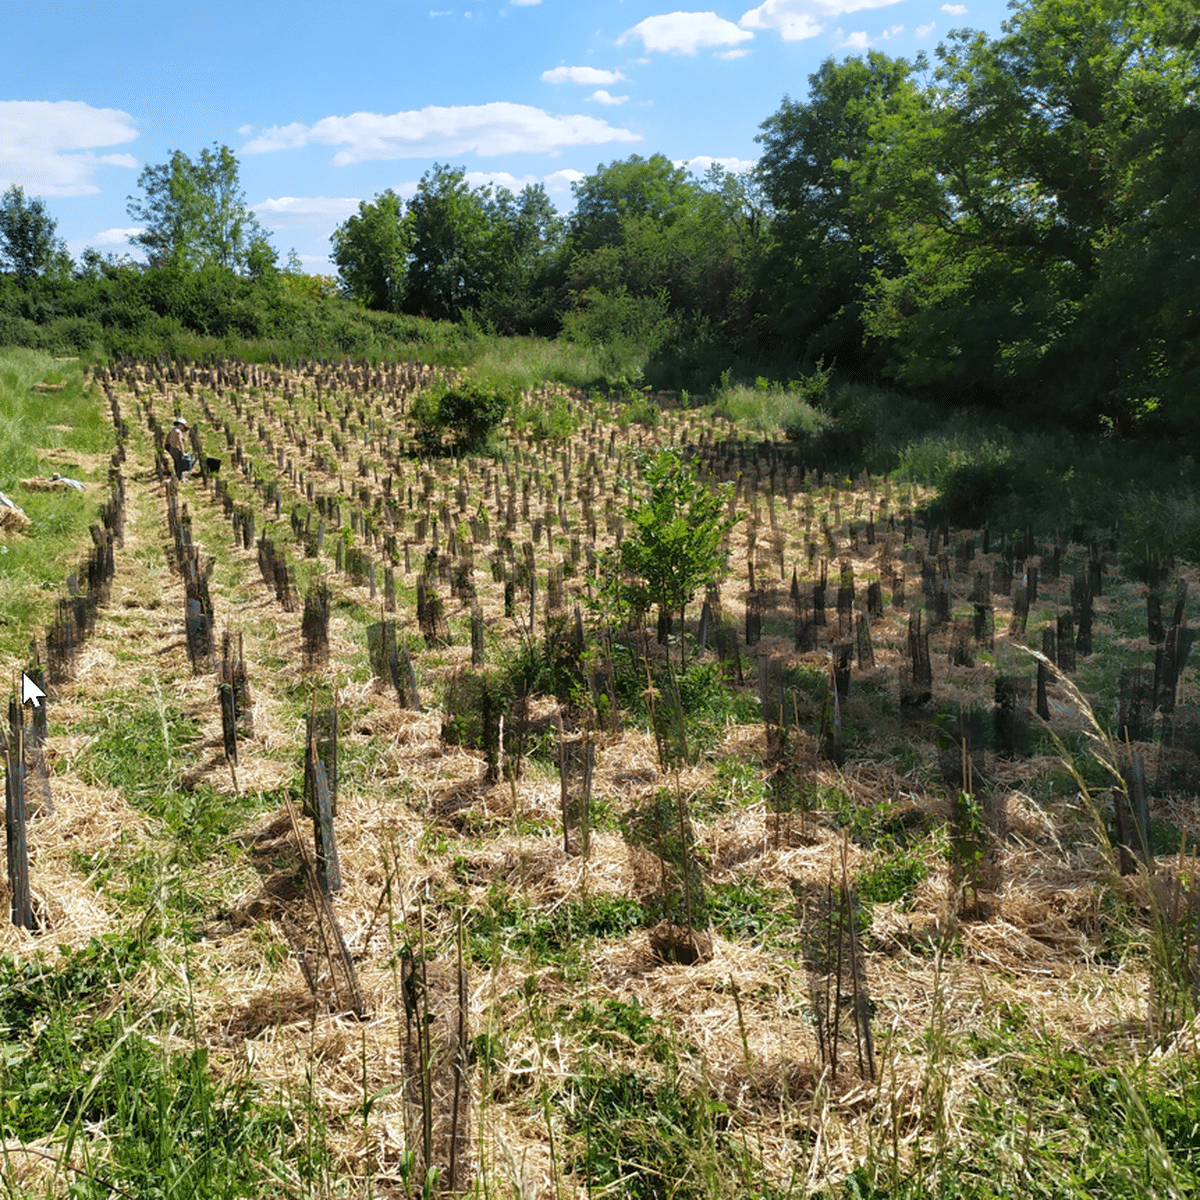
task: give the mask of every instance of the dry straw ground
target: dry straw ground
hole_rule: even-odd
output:
[[[416,660],[427,711],[406,710],[367,667],[364,628],[380,602],[332,570],[333,523],[318,561],[287,545],[302,574],[321,569],[336,591],[328,667],[309,677],[302,668],[299,613],[285,613],[233,536],[210,486],[193,477],[181,489],[198,547],[215,561],[210,582],[217,627],[243,633],[253,699],[253,733],[241,742],[236,773],[225,763],[213,675],[191,673],[183,633],[184,585],[167,560],[166,481],[157,477],[145,417],[187,413],[241,504],[256,505],[261,529],[273,514],[233,465],[223,429],[285,493],[283,512],[306,495],[276,453],[347,510],[359,489],[380,497],[385,430],[403,393],[324,371],[324,438],[310,427],[317,375],[295,371],[207,387],[129,379],[115,385],[137,431],[126,526],[111,600],[70,681],[52,696],[54,813],[30,825],[31,871],[42,933],[3,928],[3,948],[24,958],[140,923],[150,930],[160,953],[126,986],[164,1009],[185,995],[196,1025],[162,1032],[164,1046],[203,1043],[216,1078],[251,1078],[318,1126],[345,1194],[404,1195],[404,1155],[418,1139],[401,950],[424,947],[433,961],[453,965],[458,925],[507,903],[511,924],[493,923],[467,944],[473,1170],[485,1194],[530,1197],[580,1193],[582,1082],[634,1072],[659,1081],[667,1070],[633,1031],[596,1033],[583,1017],[614,1001],[651,1019],[669,1043],[673,1087],[723,1105],[712,1134],[751,1149],[767,1184],[799,1193],[837,1183],[856,1166],[889,1154],[895,1171],[918,1172],[946,1145],[972,1146],[979,1096],[1012,1104],[1010,1063],[966,1048],[1019,1023],[1024,1045],[1120,1056],[1152,1046],[1147,959],[1134,944],[1114,949],[1115,913],[1149,908],[1145,878],[1119,876],[1087,803],[1046,740],[1033,758],[989,761],[989,783],[1007,807],[1002,883],[982,919],[960,919],[944,831],[955,789],[941,783],[932,713],[989,700],[997,670],[1021,670],[1006,600],[997,599],[995,641],[968,667],[949,663],[947,635],[935,636],[933,702],[915,715],[900,707],[909,608],[921,600],[915,549],[898,532],[923,496],[881,481],[806,480],[786,497],[781,474],[767,514],[769,479],[742,450],[741,523],[734,532],[721,610],[742,629],[751,560],[785,601],[794,564],[808,586],[833,537],[830,597],[842,563],[852,565],[860,595],[893,564],[907,574],[907,603],[873,622],[875,667],[854,673],[843,720],[854,733],[842,768],[821,757],[815,724],[801,735],[814,809],[792,838],[776,837],[762,724],[729,724],[697,764],[662,770],[653,737],[635,722],[597,738],[596,823],[587,857],[562,850],[559,783],[552,760],[532,758],[519,778],[487,784],[482,753],[445,744],[439,702],[450,673],[470,663],[463,604],[450,609],[456,645],[426,651],[416,628],[411,587],[433,532],[418,542],[406,495],[431,479],[434,516],[445,502],[456,519],[489,509],[492,543],[504,528],[504,502],[533,473],[531,518],[573,484],[565,516],[576,532],[584,527],[580,493],[593,460],[598,551],[611,543],[603,507],[636,448],[687,445],[720,466],[731,431],[687,412],[668,413],[657,428],[623,427],[578,395],[583,424],[566,447],[525,444],[513,429],[514,459],[410,463],[390,510],[400,546],[410,541],[411,575],[398,551],[399,620]],[[733,898],[713,930],[713,956],[692,966],[664,963],[651,952],[645,926],[600,936],[581,928],[549,953],[532,933],[613,897],[651,904],[661,872],[656,856],[626,840],[616,819],[666,789],[690,807],[707,886]],[[861,945],[876,1047],[876,1076],[860,1072],[848,1045],[836,1076],[817,1042],[796,901],[840,876],[843,847],[852,880],[898,856],[920,868],[906,895],[867,905]],[[343,886],[332,905],[356,970],[368,1017],[356,1020],[324,985],[311,990],[298,959],[321,953],[316,912],[306,889],[291,804],[298,796],[308,695],[315,683],[337,685],[342,708],[337,835]],[[201,795],[225,811],[224,832],[199,858],[178,855],[161,798],[105,785],[95,747],[112,733],[112,719],[162,723],[171,776],[155,783],[183,801]],[[525,635],[488,570],[489,547],[476,545],[475,577],[491,663],[509,660]],[[789,628],[769,625],[757,650],[741,649],[749,676],[764,651],[813,686],[829,674],[828,627],[816,652],[796,653]],[[1135,587],[1114,578],[1097,605],[1097,635],[1120,642],[1110,620],[1139,602]],[[1190,1026],[1159,1039],[1145,1070],[1167,1077],[1195,1047]],[[1069,688],[1053,686],[1050,726],[1060,739],[1080,735],[1088,720]],[[1156,812],[1182,830],[1198,827],[1196,796],[1165,796]],[[345,446],[339,473],[314,466],[314,446],[337,458],[330,432]],[[555,529],[553,561],[566,557],[570,535]],[[114,1129],[87,1132],[99,1157]],[[869,513],[881,531],[871,546],[862,531]],[[762,905],[758,926],[731,917]],[[629,1161],[632,1179],[659,1168]],[[339,432],[336,413],[349,411],[351,432]],[[517,545],[533,533],[518,514]],[[131,888],[132,864],[150,878]]]

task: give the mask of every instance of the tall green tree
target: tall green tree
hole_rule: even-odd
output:
[[[780,109],[762,125],[758,140],[764,148],[756,172],[773,215],[762,263],[758,325],[760,336],[797,360],[815,362],[823,359],[847,370],[864,364],[862,305],[866,288],[878,273],[891,271],[892,249],[886,230],[856,203],[855,166],[873,149],[880,120],[910,101],[916,91],[913,74],[919,66],[872,51],[865,58],[827,59],[809,79],[809,96],[802,102],[785,96]]]
[[[570,221],[570,243],[573,252],[579,254],[619,244],[623,237],[623,226],[628,218],[646,219],[657,227],[669,226],[685,213],[695,199],[687,172],[659,153],[646,160],[637,155],[597,167],[596,172],[573,185],[576,206]]]
[[[515,196],[508,188],[497,188],[485,203],[487,225],[486,276],[478,310],[485,321],[500,332],[515,334],[537,333],[551,335],[556,332],[560,302],[557,286],[559,253],[566,225],[540,183],[526,186]]]
[[[752,220],[748,188],[718,170],[701,182],[659,154],[646,160],[636,155],[601,167],[574,187],[577,202],[566,240],[565,285],[570,308],[563,322],[568,335],[609,346],[636,346],[661,360],[675,359],[673,374],[704,345],[740,336],[741,310],[739,299],[757,238],[757,216]]]
[[[412,242],[404,289],[404,310],[436,319],[458,320],[477,307],[487,285],[490,261],[488,253],[490,188],[472,189],[465,179],[465,169],[436,163],[420,180],[416,195],[408,202],[408,216],[411,222]]]
[[[404,210],[402,200],[389,188],[376,196],[373,202],[361,201],[357,212],[336,228],[332,236],[333,256],[346,294],[369,308],[386,311],[399,311],[403,299],[407,261],[413,245],[413,220]]]
[[[238,159],[226,145],[202,149],[195,161],[181,151],[173,151],[169,163],[145,166],[137,182],[143,195],[128,197],[127,212],[145,228],[129,240],[145,249],[153,266],[172,264],[188,269],[211,265],[244,274],[261,274],[276,261],[266,233],[248,206],[240,184]]]
[[[1102,417],[1127,427],[1144,409],[1102,328],[1087,318],[1107,271],[1121,260],[1109,251],[1147,218],[1148,178],[1169,179],[1163,167],[1194,127],[1197,79],[1195,48],[1181,40],[1170,4],[1143,4],[1122,0],[1024,0],[996,39],[969,31],[957,33],[938,52],[939,66],[927,89],[899,109],[879,115],[871,126],[871,150],[852,167],[856,214],[884,228],[901,264],[878,275],[869,291],[867,328],[893,342],[891,372],[902,381],[1044,413],[1047,393],[1056,395],[1055,411],[1087,425]],[[1171,191],[1188,176],[1185,168],[1170,185]]]
[[[66,256],[65,244],[55,236],[56,223],[46,210],[43,200],[39,198],[26,199],[23,187],[11,185],[0,199],[0,267],[13,273],[23,283],[49,271]]]

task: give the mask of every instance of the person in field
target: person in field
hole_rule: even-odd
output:
[[[186,420],[178,416],[174,421],[171,431],[166,435],[165,446],[173,461],[177,479],[182,480],[186,479],[189,465],[186,452],[185,436],[188,426]]]

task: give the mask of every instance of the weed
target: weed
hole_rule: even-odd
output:
[[[205,1049],[165,1052],[153,1036],[156,1021],[166,1026],[183,1015],[164,1007],[138,1016],[124,988],[146,958],[145,945],[134,940],[94,940],[75,952],[64,950],[56,962],[41,958],[21,963],[8,956],[0,957],[0,1022],[7,1047],[0,1079],[0,1116],[4,1137],[27,1143],[67,1136],[64,1161],[71,1162],[70,1146],[83,1132],[110,1127],[121,1135],[109,1139],[107,1155],[86,1157],[87,1168],[76,1170],[71,1194],[90,1198],[118,1193],[160,1197],[183,1193],[200,1196],[252,1194],[267,1186],[267,1179],[279,1169],[292,1119],[257,1095],[245,1078],[228,1084],[215,1084]]]
[[[685,1087],[677,1075],[669,1074],[664,1080],[634,1069],[588,1070],[581,1075],[564,1098],[568,1130],[573,1136],[568,1160],[573,1171],[584,1179],[590,1192],[608,1188],[633,1200],[662,1200],[707,1195],[706,1165],[718,1171],[715,1123],[725,1112],[702,1089]]]
[[[629,1002],[609,997],[601,1006],[587,1001],[574,1010],[569,1020],[584,1044],[595,1049],[607,1049],[619,1052],[631,1043],[652,1062],[663,1063],[669,1061],[675,1051],[669,1029],[645,1010],[636,999]]]
[[[520,410],[519,421],[532,441],[566,442],[579,426],[578,410],[566,395],[556,394],[551,398],[527,404]]]
[[[924,814],[916,811],[898,809],[896,805],[886,801],[873,804],[856,804],[850,794],[837,787],[820,786],[810,807],[829,811],[837,827],[849,830],[852,839],[863,848],[878,848],[884,850],[909,844],[927,824]]]
[[[926,861],[911,855],[898,853],[887,857],[878,854],[866,869],[859,872],[855,880],[858,898],[863,904],[890,903],[900,902],[905,911],[911,907],[911,901],[919,884],[930,873]]]
[[[770,795],[770,785],[761,777],[759,767],[734,755],[729,755],[716,761],[713,782],[705,789],[697,794],[689,804],[690,812],[699,817],[714,816],[738,808],[745,807],[766,801]]]
[[[574,952],[586,939],[619,937],[647,923],[647,915],[637,902],[622,896],[602,894],[571,900],[558,906],[548,915],[507,892],[497,890],[490,893],[486,904],[473,907],[465,923],[471,957],[477,962],[491,962],[497,953],[528,955],[535,961],[559,961],[567,952]]]
[[[85,383],[77,368],[57,363],[49,354],[10,348],[0,350],[0,481],[12,500],[23,508],[31,523],[19,536],[5,538],[0,557],[0,655],[14,664],[26,655],[30,639],[47,625],[62,584],[91,544],[88,531],[108,493],[102,468],[85,467],[81,463],[113,452],[113,432],[105,417],[103,397]],[[55,471],[83,481],[88,491],[26,491],[18,485],[22,477],[48,475]]]
[[[101,717],[91,731],[94,736],[77,767],[88,783],[116,788],[131,805],[167,819],[173,807],[172,798],[178,795],[184,747],[195,738],[195,722],[161,703],[138,703],[122,694],[111,697],[108,702],[97,706]]]
[[[819,407],[828,384],[829,374],[818,372],[815,388],[808,379],[780,385],[759,377],[753,387],[726,383],[718,389],[714,398],[715,410],[747,431],[777,438],[781,433],[793,441],[800,442],[819,434],[831,425],[830,418]]]
[[[762,885],[749,876],[738,875],[728,883],[710,883],[706,890],[709,916],[714,927],[730,940],[739,941],[747,940],[759,944],[773,944],[789,940],[797,928],[791,894],[783,890]]]

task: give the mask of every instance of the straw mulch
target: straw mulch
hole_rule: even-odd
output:
[[[569,1194],[581,1181],[564,1178],[563,1116],[585,1071],[661,1071],[632,1037],[588,1044],[580,1015],[618,999],[659,1020],[679,1059],[679,1082],[725,1102],[732,1130],[758,1149],[775,1178],[817,1188],[844,1177],[888,1122],[905,1161],[918,1161],[935,1129],[970,1145],[966,1119],[974,1089],[996,1083],[997,1063],[967,1051],[968,1040],[1023,1012],[1037,1015],[1034,1036],[1080,1048],[1142,1037],[1148,980],[1140,970],[1106,961],[1106,895],[1132,907],[1149,902],[1093,842],[1063,832],[1089,826],[1086,812],[1040,807],[1022,788],[1054,760],[997,765],[1009,833],[996,855],[1003,869],[977,920],[962,916],[938,838],[949,807],[926,769],[936,749],[927,722],[891,720],[877,760],[837,768],[817,758],[815,738],[800,739],[819,796],[839,791],[853,807],[913,818],[927,874],[908,900],[873,905],[863,940],[864,985],[873,1004],[875,1078],[844,1042],[836,1075],[817,1041],[807,971],[794,940],[712,935],[712,955],[690,966],[662,962],[643,928],[619,937],[582,940],[555,961],[505,950],[496,961],[467,964],[467,1038],[488,1034],[498,1050],[486,1093],[478,1065],[471,1079],[472,1151],[494,1184],[525,1197]],[[587,858],[563,849],[558,773],[532,760],[514,783],[487,784],[481,754],[442,744],[440,712],[403,710],[379,680],[362,680],[358,623],[334,614],[326,684],[336,681],[349,718],[340,743],[357,767],[339,793],[336,829],[343,885],[331,904],[365,1011],[352,1013],[327,955],[328,931],[305,877],[313,824],[283,804],[237,831],[221,855],[219,899],[206,900],[202,940],[188,946],[188,978],[198,1029],[216,1073],[234,1079],[248,1072],[264,1091],[290,1101],[312,1094],[339,1170],[398,1196],[400,1156],[420,1143],[404,950],[429,954],[437,1022],[449,1023],[457,994],[457,916],[469,917],[502,896],[542,923],[586,896],[649,898],[661,884],[658,859],[606,826],[593,831]],[[240,581],[217,591],[218,624],[244,632],[255,732],[240,743],[236,777],[224,760],[212,675],[191,676],[181,640],[182,585],[162,567],[138,577],[125,568],[113,590],[124,625],[88,644],[75,694],[58,711],[81,716],[123,686],[122,644],[139,638],[172,705],[197,723],[184,786],[212,785],[226,803],[298,793],[305,689],[297,614],[284,615],[258,578],[251,551],[230,551]],[[84,734],[59,740],[56,814],[31,826],[35,888],[55,940],[73,944],[113,925],[99,875],[103,862],[154,842],[155,824],[102,790],[83,786],[66,768],[86,747]],[[708,880],[723,884],[745,877],[764,890],[819,889],[841,877],[843,811],[796,814],[789,828],[761,798],[693,822]],[[630,730],[598,736],[593,796],[610,815],[628,812],[667,790],[691,803],[711,799],[716,783],[711,762],[663,773],[652,736]],[[877,668],[855,674],[849,717],[889,721],[880,711],[903,664],[904,623],[893,612],[875,624]],[[991,668],[938,668],[935,702],[969,704],[991,688]],[[759,725],[730,728],[716,753],[756,765],[756,785],[766,781],[766,734]],[[744,527],[734,532],[734,575],[723,595],[725,615],[741,619],[750,548]],[[127,547],[162,546],[161,499],[140,493],[142,525],[131,528]],[[1054,684],[1050,698],[1056,729],[1089,728],[1068,686]],[[479,599],[496,639],[515,639],[518,624],[502,620],[498,590],[484,580]],[[217,509],[189,495],[198,542],[229,535]],[[435,694],[470,652],[457,645],[421,672]],[[790,637],[770,636],[761,647],[795,665],[827,667],[828,655],[795,655]],[[844,855],[851,880],[885,853],[850,843]],[[147,995],[180,992],[184,982],[167,974],[138,982]],[[884,757],[899,742],[923,760],[906,772]],[[1195,1050],[1193,1030],[1163,1049],[1164,1060]],[[852,561],[859,576],[879,566],[864,545]],[[1195,802],[1180,796],[1171,819],[1195,821]],[[10,930],[4,943],[27,953],[38,939]],[[209,863],[186,880],[210,898]],[[539,703],[534,720],[551,730],[559,709]],[[339,593],[365,607],[367,591],[338,582]],[[556,1159],[540,1099],[552,1098]],[[364,1132],[364,1098],[374,1097]]]
[[[17,509],[0,504],[0,532],[19,533],[28,528],[31,522],[25,514]]]
[[[72,490],[71,485],[61,478],[56,480],[38,476],[19,480],[24,490],[50,492]]]

